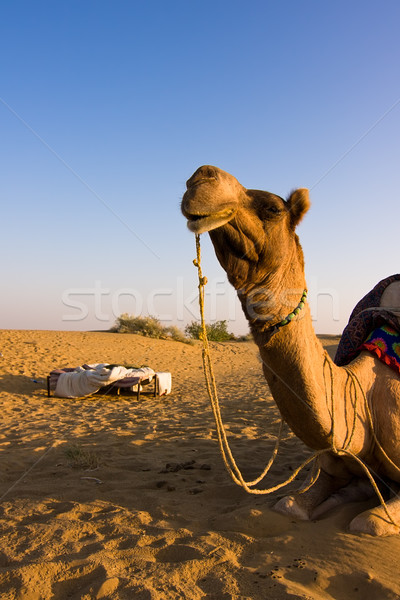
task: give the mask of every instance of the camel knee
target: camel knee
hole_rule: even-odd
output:
[[[273,510],[280,513],[285,515],[294,517],[298,519],[306,521],[310,519],[308,512],[305,508],[300,505],[294,496],[286,496],[281,499],[273,506]]]
[[[350,523],[349,530],[354,533],[364,533],[372,536],[381,537],[398,534],[400,533],[400,527],[391,522],[385,513],[380,514],[376,508],[374,512],[366,511],[356,516]]]
[[[397,496],[385,503],[387,510],[381,505],[363,512],[355,517],[351,522],[349,527],[351,532],[364,533],[375,536],[386,536],[400,533],[400,497]]]

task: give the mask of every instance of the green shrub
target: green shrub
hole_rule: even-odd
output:
[[[110,330],[110,332],[117,333],[132,333],[148,337],[159,339],[170,339],[181,342],[192,343],[177,326],[163,326],[159,320],[153,316],[143,316],[145,317],[130,315],[127,313],[122,313],[116,320],[115,324]]]
[[[122,313],[117,319],[115,324],[110,331],[117,333],[134,333],[148,337],[157,338],[162,337],[163,331],[164,329],[159,320],[153,316],[141,317],[140,316],[136,317],[127,313]]]
[[[148,337],[162,339],[169,339],[190,344],[197,339],[201,339],[200,335],[202,330],[200,322],[194,321],[186,326],[184,333],[176,326],[163,326],[159,320],[153,316],[135,316],[127,313],[123,313],[117,318],[115,323],[109,332],[118,333],[132,333]],[[227,329],[227,320],[221,320],[211,324],[206,324],[207,335],[209,340],[220,342],[232,340],[239,341],[244,341],[249,336],[242,336],[238,338]]]
[[[176,326],[169,326],[164,328],[164,331],[165,337],[173,339],[173,340],[188,343],[190,342],[183,332]]]
[[[207,336],[210,341],[219,341],[217,342],[232,340],[236,339],[234,335],[227,330],[227,320],[222,320],[216,322],[212,324],[206,324],[206,328]],[[202,330],[201,323],[193,321],[185,327],[185,334],[189,337],[193,339],[201,339],[200,335]]]

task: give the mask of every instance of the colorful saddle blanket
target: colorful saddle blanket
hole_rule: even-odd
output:
[[[360,348],[360,350],[367,350],[375,354],[378,359],[394,369],[400,374],[400,334],[395,328],[385,325],[372,331]]]
[[[389,326],[398,331],[399,323],[398,317],[389,311],[380,307],[380,301],[384,291],[392,282],[400,280],[400,274],[395,274],[381,281],[367,294],[358,303],[354,309],[350,317],[349,322],[342,334],[341,338],[334,361],[339,366],[343,366],[351,362],[360,352],[363,344],[372,332],[384,326]]]

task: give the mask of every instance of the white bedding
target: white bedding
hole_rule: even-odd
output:
[[[77,367],[74,371],[60,374],[57,381],[55,392],[55,396],[69,398],[76,398],[88,396],[98,391],[101,387],[106,386],[118,380],[128,377],[138,377],[152,379],[155,374],[151,368],[145,367],[138,369],[127,369],[121,366],[113,367],[112,369],[106,368],[107,363],[88,365],[91,369],[85,369],[82,367]]]

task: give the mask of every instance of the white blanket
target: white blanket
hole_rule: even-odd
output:
[[[157,371],[156,376],[158,380],[158,385],[159,395],[167,395],[171,393],[172,383],[172,377],[170,372],[158,372]]]
[[[91,369],[85,369],[78,367],[72,372],[62,373],[58,378],[54,396],[69,398],[76,398],[88,396],[96,392],[101,388],[126,377],[143,377],[143,374],[151,380],[154,375],[154,371],[148,367],[144,367],[140,369],[127,369],[121,366],[113,367],[112,369],[106,368],[107,363],[88,365]]]

